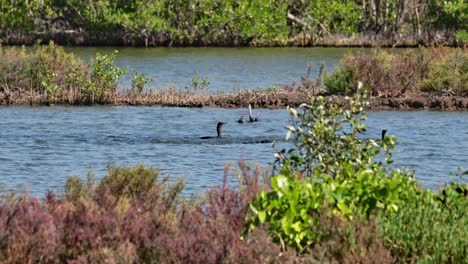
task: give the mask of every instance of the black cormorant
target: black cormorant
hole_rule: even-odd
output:
[[[387,131],[385,128],[383,131],[382,129],[381,136],[381,140],[383,141],[387,132]]]
[[[205,139],[218,138],[222,138],[221,129],[222,131],[222,126],[227,123],[222,122],[218,122],[217,127],[217,135],[216,137],[212,136],[204,136],[199,138],[201,139]]]

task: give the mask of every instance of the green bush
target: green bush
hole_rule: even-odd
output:
[[[467,214],[468,202],[468,198],[466,192],[468,188],[468,184],[456,184],[452,183],[437,194],[430,190],[421,192],[410,199],[402,206],[397,214],[391,214],[383,215],[378,219],[382,239],[387,248],[391,250],[393,255],[397,257],[398,261],[404,263],[468,263],[467,257],[468,249],[468,218]],[[464,189],[466,193],[459,192]]]
[[[144,74],[136,72],[134,69],[132,72],[132,83],[131,85],[132,89],[140,93],[142,92],[145,86],[148,82],[149,80]]]
[[[121,68],[116,65],[114,61],[115,57],[118,52],[116,49],[113,54],[105,54],[97,53],[96,58],[89,63],[88,67],[90,71],[90,75],[86,78],[84,82],[83,93],[87,94],[91,98],[91,102],[94,103],[95,101],[100,102],[105,101],[106,97],[111,93],[116,91],[117,84],[117,80],[121,77],[125,75],[126,70]]]
[[[81,60],[71,53],[66,53],[63,47],[57,46],[52,42],[47,45],[42,46],[38,45],[29,50],[24,47],[18,48],[14,47],[8,48],[4,47],[0,47],[0,84],[4,92],[16,93],[35,92],[48,94],[54,96],[70,88],[77,88],[75,87],[70,87],[65,76],[71,76],[72,72],[86,72]]]
[[[350,54],[344,57],[337,69],[332,74],[325,77],[324,84],[328,93],[333,94],[341,93],[342,94],[353,94],[356,90],[353,84],[359,81],[363,82],[365,86],[369,86],[371,94],[380,97],[396,97],[401,96],[408,92],[416,92],[420,91],[451,95],[464,95],[468,94],[468,53],[463,49],[440,49],[426,49],[397,51],[391,52],[384,50],[376,50],[368,54]]]
[[[399,208],[417,191],[416,183],[410,174],[391,168],[391,152],[396,142],[394,136],[387,136],[379,142],[373,139],[363,139],[358,136],[366,130],[363,122],[367,118],[363,108],[369,103],[361,84],[354,98],[350,99],[348,109],[341,108],[331,102],[326,103],[322,97],[311,98],[311,104],[303,104],[301,113],[289,108],[293,120],[288,129],[287,139],[291,137],[295,148],[277,153],[276,168],[279,174],[271,178],[271,190],[262,192],[251,204],[251,216],[248,231],[264,224],[273,240],[281,244],[284,250],[288,245],[302,252],[308,249],[311,245],[320,241],[320,222],[319,217],[325,209],[333,214],[346,219],[368,219],[372,214],[385,213],[391,214],[398,212]],[[386,153],[386,165],[373,159],[380,153]],[[346,132],[345,127],[350,127],[352,131]]]
[[[324,80],[324,85],[326,88],[326,92],[330,94],[349,94],[355,91],[354,85],[355,81],[354,75],[352,70],[341,66],[334,72],[330,75],[325,75]]]
[[[462,50],[456,50],[431,63],[428,68],[427,78],[424,79],[420,85],[420,90],[428,92],[436,92],[440,94],[461,94],[468,95],[468,53]]]

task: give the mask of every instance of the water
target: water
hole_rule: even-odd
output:
[[[98,178],[104,176],[107,164],[128,165],[144,164],[160,168],[163,174],[170,174],[173,179],[184,175],[187,187],[186,193],[201,193],[204,189],[221,183],[226,163],[236,163],[241,159],[267,166],[274,160],[274,152],[290,145],[282,141],[285,135],[284,125],[288,122],[289,117],[285,110],[273,110],[259,109],[261,122],[239,124],[235,122],[241,114],[246,115],[246,109],[231,109],[203,108],[199,109],[179,108],[118,106],[114,107],[0,107],[2,119],[0,127],[0,189],[5,191],[26,189],[29,193],[41,196],[48,190],[62,192],[66,176],[74,175],[84,178],[91,167]],[[379,138],[381,129],[386,128],[402,142],[394,156],[397,165],[416,170],[417,178],[424,187],[435,188],[448,181],[448,174],[460,165],[468,170],[468,112],[383,112],[370,112],[368,123],[369,132],[366,136]],[[200,140],[199,136],[216,135],[215,126],[219,120],[227,122],[223,130],[224,137],[220,140]],[[279,141],[274,148],[269,144],[250,144],[265,139]]]
[[[152,80],[148,86],[160,88],[175,87],[181,88],[190,87],[195,71],[199,74],[200,80],[206,76],[210,82],[207,91],[234,91],[248,89],[265,88],[290,84],[298,80],[307,73],[307,66],[312,65],[311,77],[318,76],[320,65],[324,65],[324,70],[330,72],[335,69],[339,61],[346,53],[369,52],[369,49],[332,48],[203,48],[81,48],[66,48],[88,62],[97,52],[106,53],[111,53],[116,49],[120,50],[115,61],[117,65],[143,73]],[[122,81],[123,86],[129,87],[131,82],[131,74],[127,75]]]

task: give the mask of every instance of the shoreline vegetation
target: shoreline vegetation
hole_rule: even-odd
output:
[[[460,47],[467,45],[468,35],[467,20],[468,6],[461,0],[440,1],[436,0],[419,0],[413,1],[391,0],[380,1],[372,0],[363,0],[331,1],[327,0],[307,1],[290,0],[284,1],[267,0],[263,1],[235,0],[218,1],[214,0],[198,0],[194,1],[166,0],[159,1],[147,0],[114,1],[108,0],[87,1],[75,0],[63,1],[45,0],[0,0],[0,42],[4,45],[32,45],[38,42],[45,44],[52,41],[61,45],[79,45],[94,46],[98,45],[137,46],[323,46],[403,47],[434,46]]]
[[[235,92],[211,92],[207,89],[210,81],[195,74],[192,78],[192,86],[185,89],[170,88],[160,89],[148,87],[148,78],[138,72],[116,66],[114,60],[119,51],[109,54],[97,54],[87,65],[77,57],[51,42],[47,45],[36,45],[32,48],[18,47],[0,47],[0,105],[152,105],[186,107],[220,107],[231,108],[252,106],[258,108],[284,108],[288,106],[295,107],[308,102],[310,97],[321,95],[337,103],[344,102],[346,96],[354,95],[356,83],[360,81],[370,88],[369,93],[371,109],[421,109],[444,110],[468,110],[468,53],[466,48],[449,49],[451,48],[411,49],[391,52],[377,48],[368,54],[348,54],[341,61],[337,69],[331,73],[323,73],[322,68],[318,77],[314,79],[310,78],[311,67],[306,76],[301,77],[298,82],[280,87],[260,88]],[[132,74],[131,87],[118,87],[118,80],[126,74]]]
[[[105,176],[97,181],[91,173],[84,180],[76,176],[69,177],[66,181],[64,193],[58,196],[51,192],[41,199],[22,194],[0,195],[0,263],[263,263],[467,263],[468,235],[468,184],[463,183],[462,175],[468,175],[459,168],[453,179],[436,191],[423,189],[417,183],[413,172],[393,167],[391,156],[398,139],[391,135],[384,135],[380,141],[364,137],[366,113],[363,109],[369,103],[366,88],[360,85],[353,97],[348,99],[345,108],[333,103],[327,107],[324,97],[315,97],[298,109],[288,108],[292,120],[287,129],[292,148],[278,152],[272,170],[264,170],[240,161],[238,175],[231,165],[226,166],[222,183],[206,191],[203,197],[184,197],[181,193],[184,187],[182,180],[174,181],[167,176],[161,176],[156,168],[143,166],[123,167],[110,165]],[[231,176],[238,179],[233,185],[228,184]]]

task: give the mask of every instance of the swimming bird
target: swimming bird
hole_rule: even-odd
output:
[[[243,116],[241,115],[239,119],[238,121],[237,119],[237,123],[244,123]]]
[[[383,131],[382,129],[381,136],[381,140],[383,141],[387,132],[387,131],[385,128]]]
[[[259,121],[258,113],[257,112],[257,117],[254,118],[252,112],[252,108],[250,103],[248,107],[249,113],[249,118],[248,122],[250,123]]]
[[[221,129],[222,131],[222,126],[226,124],[228,124],[223,122],[218,122],[217,127],[217,135],[216,137],[212,136],[204,136],[199,138],[202,139],[207,139],[218,138],[222,138]]]

